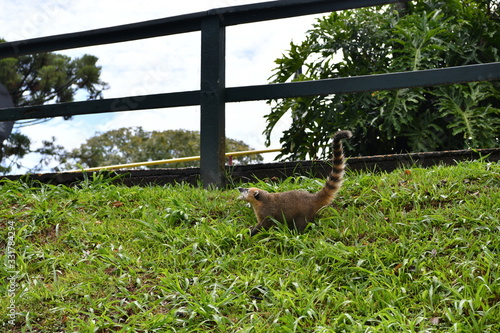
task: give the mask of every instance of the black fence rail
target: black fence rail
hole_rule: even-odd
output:
[[[200,173],[202,182],[206,185],[222,186],[224,183],[225,103],[280,98],[405,88],[478,81],[500,80],[500,63],[493,63],[438,69],[301,82],[279,84],[235,87],[225,87],[225,28],[235,25],[357,8],[403,2],[407,0],[282,0],[246,5],[221,8],[208,11],[113,27],[5,43],[0,44],[0,58],[14,57],[22,55],[115,43],[197,31],[201,31],[201,78],[200,90],[137,96],[49,105],[0,109],[0,121],[5,121],[75,115],[200,105],[201,115],[201,153]]]

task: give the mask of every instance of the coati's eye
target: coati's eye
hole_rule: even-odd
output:
[[[254,194],[254,198],[258,200],[259,198],[259,191],[255,191]]]

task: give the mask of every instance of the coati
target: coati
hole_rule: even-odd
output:
[[[290,228],[295,228],[299,231],[303,231],[307,225],[308,222],[312,222],[316,214],[321,208],[330,204],[333,200],[342,185],[345,163],[342,144],[341,140],[350,138],[353,134],[349,131],[338,131],[333,137],[333,163],[332,170],[328,176],[324,186],[318,193],[311,193],[300,190],[295,190],[278,193],[272,193],[256,188],[238,188],[241,194],[239,198],[244,200],[250,203],[254,211],[257,218],[257,225],[251,229],[251,236],[255,235],[262,229],[268,229],[273,225],[275,220],[282,223],[286,222]]]

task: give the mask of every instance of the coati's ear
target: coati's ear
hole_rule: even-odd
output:
[[[255,191],[254,194],[254,198],[258,200],[259,200],[260,193],[258,192],[260,191]]]

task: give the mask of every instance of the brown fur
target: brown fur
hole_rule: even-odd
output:
[[[330,205],[342,185],[345,163],[341,140],[352,137],[351,131],[338,131],[333,138],[333,163],[332,170],[328,176],[324,187],[318,193],[311,193],[304,191],[296,190],[278,193],[272,193],[256,188],[238,188],[241,194],[240,198],[250,203],[255,213],[258,224],[250,230],[252,237],[262,229],[267,229],[271,227],[275,221],[286,222],[290,228],[295,228],[300,231],[304,230],[308,223],[313,221],[316,214],[322,207]]]

